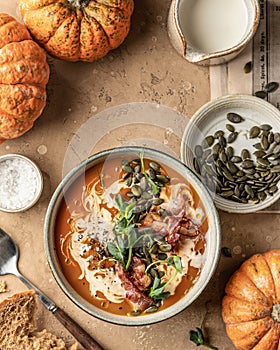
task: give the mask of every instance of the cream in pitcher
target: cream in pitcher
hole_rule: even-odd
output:
[[[168,32],[172,43],[177,50],[190,62],[206,64],[217,64],[225,62],[231,59],[243,50],[255,33],[259,19],[259,5],[257,0],[173,0],[170,8],[168,24]]]

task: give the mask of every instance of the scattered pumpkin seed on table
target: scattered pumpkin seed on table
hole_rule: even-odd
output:
[[[237,155],[233,145],[239,134],[234,125],[226,123],[225,130],[218,129],[213,135],[209,135],[204,138],[201,145],[195,145],[193,164],[195,170],[201,177],[203,183],[207,186],[209,190],[216,193],[226,199],[245,204],[248,203],[258,203],[275,194],[278,190],[278,183],[280,179],[280,133],[272,131],[272,126],[268,124],[264,124],[252,126],[248,132],[248,139],[253,139],[257,141],[252,145],[255,149],[252,155],[246,147]],[[237,113],[231,112],[226,115],[227,120],[234,124],[242,123],[245,119]],[[269,85],[268,89],[273,89]]]

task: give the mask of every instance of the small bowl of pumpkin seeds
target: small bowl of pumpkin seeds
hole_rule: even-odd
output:
[[[191,119],[184,132],[181,145],[181,160],[196,173],[212,195],[217,207],[225,211],[234,213],[247,213],[259,211],[270,206],[278,200],[280,195],[280,111],[269,103],[255,96],[237,94],[220,97],[208,103],[200,108]]]

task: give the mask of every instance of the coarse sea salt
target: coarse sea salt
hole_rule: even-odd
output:
[[[9,211],[16,211],[22,209],[29,208],[38,194],[38,190],[40,189],[40,177],[36,168],[27,159],[18,157],[12,157],[9,159],[5,159],[0,162],[0,208]]]

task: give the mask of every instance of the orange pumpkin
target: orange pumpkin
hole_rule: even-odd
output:
[[[111,50],[116,48],[125,40],[130,28],[130,20],[133,10],[134,4],[133,0],[19,0],[19,8],[25,23],[35,40],[43,46],[49,54],[55,57],[69,61],[75,61],[79,60],[91,62],[104,56]]]
[[[223,299],[222,306],[222,313],[228,335],[238,350],[280,350],[280,250],[273,250],[262,254],[257,254],[246,260],[236,272],[232,276],[228,282],[226,288],[226,294]]]
[[[4,13],[0,13],[0,142],[5,139],[14,138],[20,136],[31,128],[34,122],[41,114],[46,104],[46,87],[49,77],[49,67],[46,61],[46,54],[31,38],[27,29],[12,17]]]

